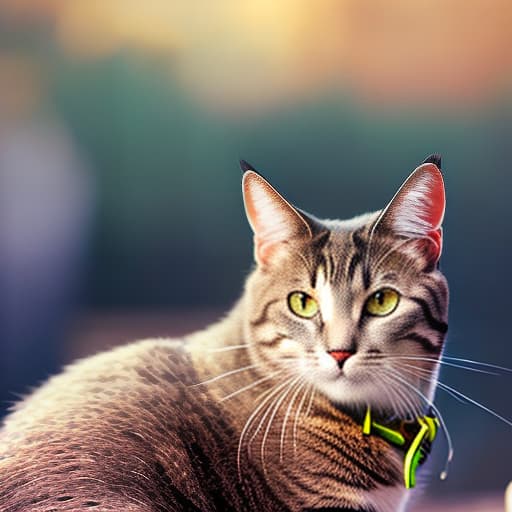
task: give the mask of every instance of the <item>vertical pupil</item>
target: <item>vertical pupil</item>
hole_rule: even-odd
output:
[[[303,310],[306,309],[307,297],[307,295],[303,293],[300,295],[301,305],[301,306]]]
[[[376,297],[375,297],[380,306],[381,306],[384,304],[385,294],[382,292],[377,292]]]

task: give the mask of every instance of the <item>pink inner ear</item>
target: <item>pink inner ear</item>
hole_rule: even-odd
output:
[[[311,234],[310,228],[305,221],[299,214],[265,179],[253,171],[248,171],[244,174],[243,185],[244,202],[248,219],[254,233],[255,256],[258,263],[267,263],[276,250],[280,249],[290,241]]]
[[[423,164],[414,171],[402,186],[383,213],[383,222],[398,234],[412,238],[421,238],[426,237],[440,228],[444,216],[445,202],[444,186],[442,176],[436,166],[432,164]],[[436,239],[436,235],[433,235],[432,239]]]
[[[256,261],[263,263],[267,262],[271,257],[277,246],[277,244],[273,243],[267,243],[256,236],[254,236],[254,249]]]
[[[433,184],[428,193],[429,207],[425,212],[427,215],[426,221],[435,228],[426,235],[432,240],[431,257],[436,260],[440,257],[442,250],[442,232],[441,225],[443,220],[445,208],[445,195],[444,186],[441,173],[435,167]]]
[[[444,185],[440,171],[432,164],[425,164],[435,168],[430,170],[430,175],[432,182],[426,194],[426,198],[428,203],[428,207],[424,211],[425,216],[424,219],[427,222],[436,230],[440,227],[443,219],[445,207],[445,198]],[[439,238],[441,235],[439,232]]]
[[[425,253],[430,261],[437,261],[441,253],[442,247],[442,231],[441,226],[443,219],[445,207],[445,196],[443,179],[440,171],[434,164],[428,163],[420,166],[410,175],[388,205],[383,211],[377,225],[381,223],[398,235],[418,241],[414,244]]]
[[[432,242],[431,247],[432,245],[431,252],[431,257],[436,260],[440,257],[442,250],[442,229],[437,229],[439,230],[431,231],[428,235]]]

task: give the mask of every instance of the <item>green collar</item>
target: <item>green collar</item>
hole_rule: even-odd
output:
[[[387,424],[378,423],[372,419],[370,407],[368,406],[362,427],[364,436],[373,434],[379,436],[400,449],[404,452],[404,481],[405,487],[409,489],[414,487],[416,482],[416,471],[419,465],[425,462],[437,433],[440,423],[436,416],[431,412],[425,416],[419,417],[414,420],[397,420]]]

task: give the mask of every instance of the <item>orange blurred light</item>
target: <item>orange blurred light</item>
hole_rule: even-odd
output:
[[[194,94],[221,108],[256,108],[320,93],[328,89],[343,90],[376,102],[402,102],[454,104],[483,101],[510,87],[512,64],[512,3],[507,0],[392,0],[319,0],[314,3],[304,0],[230,0],[182,2],[175,0],[76,0],[4,0],[0,9],[19,19],[39,17],[53,19],[56,37],[64,49],[76,58],[98,58],[126,48],[165,56],[172,70]]]

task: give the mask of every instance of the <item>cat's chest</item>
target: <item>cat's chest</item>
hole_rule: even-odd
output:
[[[204,405],[202,411],[205,415],[208,435],[216,433],[216,442],[221,443],[227,472],[231,481],[241,485],[242,492],[248,494],[259,492],[271,493],[287,504],[290,510],[301,510],[336,503],[347,506],[354,503],[346,497],[370,495],[381,489],[395,489],[401,478],[400,457],[390,445],[381,439],[363,435],[361,426],[348,416],[337,410],[324,397],[290,388],[287,393],[285,386],[273,394],[271,389],[279,389],[279,382],[246,390],[260,377],[254,376],[248,383],[240,379],[237,384],[210,382],[208,391],[201,394]]]

